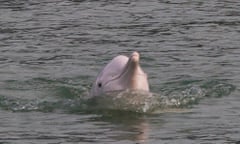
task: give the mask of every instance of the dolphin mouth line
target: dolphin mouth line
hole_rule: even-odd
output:
[[[103,86],[107,85],[108,84],[112,81],[116,80],[120,78],[125,74],[130,71],[130,68],[128,67],[130,67],[133,62],[134,64],[134,61],[132,61],[132,57],[134,56],[138,56],[135,54],[134,54],[130,56],[128,61],[125,67],[121,73],[117,76],[111,80],[107,81]],[[146,74],[145,73],[141,74],[137,73],[136,75],[146,76]]]
[[[128,69],[130,64],[130,57],[129,59],[126,66],[125,67],[119,75],[112,79],[108,81],[104,84],[104,86],[111,82],[112,81],[113,81],[120,78],[121,76],[122,78],[122,74],[123,75],[130,70]]]

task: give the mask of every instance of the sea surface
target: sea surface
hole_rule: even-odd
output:
[[[20,0],[0,0],[0,144],[75,144],[81,143],[94,144],[202,144],[240,144],[240,138],[240,7],[240,0],[118,0]],[[141,66],[148,75],[151,93],[154,97],[147,106],[154,104],[154,111],[141,111],[144,107],[139,106],[116,104],[118,101],[111,102],[107,101],[99,104],[107,107],[96,108],[96,103],[88,103],[88,97],[91,86],[100,70],[114,57],[120,54],[129,55],[134,51],[138,51],[141,56]],[[140,96],[134,95],[137,101]]]

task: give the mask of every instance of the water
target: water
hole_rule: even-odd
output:
[[[184,0],[179,1],[169,0],[131,1],[133,0],[113,1],[74,0],[70,1],[56,0],[49,1],[45,0],[39,1],[30,0],[18,1],[7,1],[1,0],[0,9],[0,121],[0,143],[104,143],[182,143],[186,144],[199,143],[239,143],[240,127],[239,123],[240,113],[239,98],[240,50],[240,23],[239,10],[240,2],[236,0],[214,0],[210,1]],[[156,112],[143,114],[130,111],[112,110],[93,111],[83,110],[87,106],[82,99],[87,96],[96,75],[106,63],[119,53],[128,55],[133,51],[139,51],[141,55],[141,65],[148,74],[151,92],[162,101]]]

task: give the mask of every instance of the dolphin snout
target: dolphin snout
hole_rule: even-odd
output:
[[[132,53],[130,59],[132,61],[136,63],[138,63],[140,59],[140,54],[139,53],[135,51],[135,52]]]

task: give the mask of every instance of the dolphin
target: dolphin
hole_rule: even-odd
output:
[[[149,85],[147,75],[142,69],[139,62],[140,60],[140,54],[137,52],[133,52],[129,57],[122,55],[117,56],[112,59],[103,69],[98,75],[94,83],[93,84],[90,94],[92,96],[99,96],[107,93],[116,91],[133,90],[138,90],[149,91]]]

